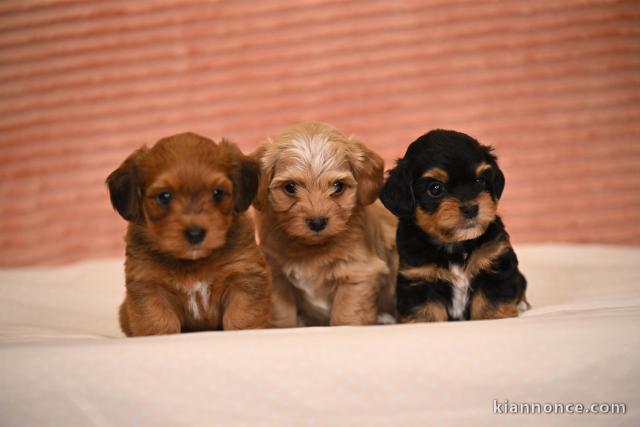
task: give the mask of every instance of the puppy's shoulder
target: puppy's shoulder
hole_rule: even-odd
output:
[[[392,258],[397,258],[397,251],[396,232],[398,225],[398,219],[381,204],[379,200],[366,208],[365,233],[369,246],[373,251],[379,257],[388,262],[392,261]]]
[[[169,260],[158,260],[159,254],[154,251],[150,244],[144,237],[143,229],[134,224],[129,223],[125,239],[126,243],[125,273],[127,289],[135,288],[142,289],[148,284],[159,285],[164,285],[169,281],[167,277],[171,276],[172,264]]]
[[[252,218],[245,213],[241,213],[238,217],[234,226],[228,237],[228,243],[219,251],[221,256],[212,263],[217,264],[214,268],[219,268],[234,274],[241,273],[251,274],[262,273],[267,270],[267,264],[265,256],[258,246],[255,237],[254,224]]]
[[[395,240],[395,233],[398,223],[398,219],[377,200],[376,202],[364,208],[365,221],[367,226],[366,230],[369,233],[382,233],[383,237],[387,238],[391,235]]]

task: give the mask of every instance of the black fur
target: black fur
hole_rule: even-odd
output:
[[[399,218],[397,240],[401,269],[433,265],[448,269],[453,265],[463,266],[475,250],[488,242],[509,241],[509,236],[499,215],[489,224],[483,234],[474,239],[452,243],[445,243],[424,231],[415,221],[415,211],[418,205],[426,212],[435,212],[439,202],[426,194],[426,187],[432,179],[421,177],[424,172],[435,167],[445,170],[449,176],[448,195],[463,202],[475,198],[482,191],[488,192],[496,203],[501,196],[505,185],[505,178],[490,147],[479,144],[475,139],[456,131],[436,130],[423,135],[410,145],[405,155],[389,173],[389,177],[382,189],[380,197],[384,205]],[[475,292],[482,291],[490,303],[496,303],[525,300],[526,280],[518,269],[518,261],[514,250],[510,248],[494,261],[491,271],[482,271],[472,278],[469,289],[469,296],[463,319],[470,319],[469,304]],[[409,317],[419,308],[430,302],[438,302],[448,308],[451,304],[453,292],[451,284],[445,281],[429,282],[422,280],[411,280],[399,273],[397,283],[397,307],[400,318]],[[475,178],[475,168],[484,161],[492,166],[484,176],[486,183],[481,187],[471,184]]]
[[[147,148],[142,148],[137,150],[126,159],[118,168],[109,175],[106,181],[109,189],[111,202],[114,209],[126,220],[132,222],[138,222],[142,220],[142,213],[140,187],[138,172],[138,162],[145,152]]]
[[[258,189],[260,171],[258,162],[246,156],[242,155],[242,159],[234,169],[232,174],[234,189],[234,207],[237,212],[243,212],[248,209],[255,197]]]

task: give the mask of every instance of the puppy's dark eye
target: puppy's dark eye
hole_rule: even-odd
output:
[[[214,202],[218,203],[219,202],[224,198],[225,194],[225,193],[223,190],[219,189],[214,189],[212,193],[212,197]]]
[[[444,192],[444,187],[442,183],[436,182],[431,182],[427,188],[427,192],[431,197],[436,198],[441,197]]]
[[[486,180],[483,178],[481,177],[474,180],[474,185],[479,188],[484,188],[486,184]]]
[[[163,191],[156,196],[156,198],[159,203],[164,206],[168,206],[172,200],[172,196],[171,192],[167,191]]]
[[[295,183],[293,182],[286,182],[283,187],[286,192],[290,194],[292,194],[296,193],[297,189],[297,187]]]
[[[333,195],[337,195],[341,194],[344,190],[345,189],[345,185],[343,181],[341,180],[339,180],[335,182],[331,185],[334,187],[334,191]]]

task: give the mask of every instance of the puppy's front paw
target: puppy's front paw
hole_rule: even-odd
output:
[[[470,316],[471,320],[479,320],[500,319],[504,318],[517,317],[519,313],[518,308],[518,301],[500,302],[495,302],[491,301],[481,293],[477,293],[473,298],[470,309]]]
[[[524,299],[520,301],[517,306],[518,313],[521,314],[531,309],[532,307],[530,303],[525,299]]]
[[[379,313],[377,317],[377,324],[385,325],[388,324],[395,324],[397,323],[396,318],[392,315],[388,313]]]
[[[446,308],[442,304],[434,302],[428,302],[412,310],[412,311],[409,315],[400,317],[400,323],[412,323],[429,322],[448,321],[448,314]]]

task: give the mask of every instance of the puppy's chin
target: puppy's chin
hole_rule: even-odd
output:
[[[449,231],[443,234],[449,238],[449,243],[458,242],[475,239],[479,237],[487,230],[488,224],[481,224],[476,221],[472,221],[474,222],[469,222],[453,230],[446,230]]]
[[[452,198],[443,200],[435,211],[430,213],[425,211],[422,206],[418,206],[415,216],[416,224],[429,235],[442,242],[447,243],[456,243],[477,238],[484,234],[490,223],[495,220],[497,212],[497,205],[487,193],[482,193],[476,200],[479,209],[476,217],[472,219],[468,219],[463,216],[460,211],[460,202]]]
[[[338,233],[332,233],[324,230],[318,233],[310,231],[302,233],[287,233],[290,238],[302,244],[310,246],[317,246],[325,244],[330,242],[336,237]]]
[[[180,260],[187,261],[193,261],[208,257],[211,253],[213,249],[196,248],[189,249],[181,252],[182,253],[177,253],[171,254],[176,258]]]
[[[480,218],[472,220],[461,220],[458,226],[451,228],[443,225],[437,224],[427,231],[439,240],[446,243],[456,243],[475,239],[483,235],[491,222],[495,219],[495,211],[492,213],[486,213]]]
[[[330,217],[327,227],[319,232],[315,232],[309,229],[305,221],[298,217],[293,218],[281,218],[279,228],[284,231],[288,238],[300,244],[311,246],[317,246],[329,243],[340,235],[344,231],[346,227],[339,218]]]
[[[152,246],[155,250],[170,256],[178,260],[185,261],[196,261],[208,257],[217,249],[221,247],[226,243],[225,233],[211,233],[202,243],[194,245],[189,243],[181,236],[172,237],[168,236],[151,236]]]
[[[486,212],[482,217],[471,220],[464,220],[458,214],[453,222],[450,217],[446,217],[441,221],[437,221],[436,217],[420,212],[417,216],[417,222],[418,226],[435,239],[444,243],[456,243],[477,238],[484,234],[490,224],[495,218],[495,211],[491,212]]]
[[[332,240],[335,236],[328,233],[319,232],[321,233],[307,233],[306,235],[298,236],[289,236],[296,240],[300,243],[310,246],[318,246],[326,243]]]

